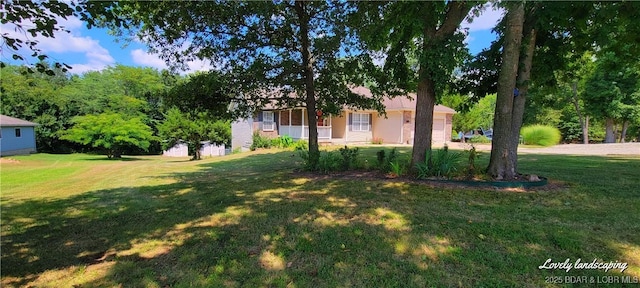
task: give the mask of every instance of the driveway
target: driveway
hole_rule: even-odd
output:
[[[545,154],[585,155],[605,156],[622,155],[629,155],[640,156],[640,143],[612,143],[610,144],[590,144],[586,145],[582,144],[564,144],[548,147],[524,147],[522,146],[518,148],[518,153]],[[448,144],[450,148],[459,149],[468,149],[470,148],[469,144],[454,142]],[[483,151],[491,151],[491,144],[475,144],[476,149]]]

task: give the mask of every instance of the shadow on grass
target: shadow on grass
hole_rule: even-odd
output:
[[[119,158],[109,158],[105,155],[96,155],[95,157],[89,158],[83,158],[79,160],[86,161],[120,161],[124,162],[137,161],[149,161],[149,159],[142,158],[133,156],[123,156]]]
[[[60,200],[33,200],[2,206],[2,284],[19,286],[67,284],[73,277],[75,286],[116,286],[120,284],[129,287],[164,286],[275,286],[324,287],[347,286],[371,287],[388,286],[416,287],[431,286],[544,286],[544,277],[560,274],[536,269],[548,258],[558,259],[597,258],[606,260],[629,259],[629,247],[638,254],[640,241],[632,231],[637,231],[639,199],[617,199],[628,192],[611,193],[609,189],[593,186],[597,174],[583,168],[585,176],[568,175],[574,168],[557,167],[558,160],[568,167],[594,162],[604,171],[619,172],[618,164],[589,158],[559,159],[555,156],[526,156],[521,167],[552,174],[568,181],[586,180],[587,184],[563,193],[499,193],[488,191],[434,189],[419,185],[355,179],[309,179],[291,171],[300,166],[294,152],[279,152],[199,164],[201,171],[169,175],[180,180],[173,184],[100,190]],[[573,271],[570,275],[610,275],[600,271]],[[631,181],[628,174],[618,173],[621,181]],[[618,221],[626,215],[627,222]]]

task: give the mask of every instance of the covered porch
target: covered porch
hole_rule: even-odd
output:
[[[281,110],[278,115],[279,130],[278,128],[279,135],[287,135],[294,139],[309,139],[309,128],[307,118],[307,109],[303,108],[299,108],[297,109],[293,109]],[[332,125],[332,119],[331,115],[321,115],[317,117],[318,140],[331,140],[333,136]]]

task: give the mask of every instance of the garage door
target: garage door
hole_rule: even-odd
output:
[[[445,141],[445,120],[443,119],[434,119],[432,134],[432,142],[437,143],[444,143]]]

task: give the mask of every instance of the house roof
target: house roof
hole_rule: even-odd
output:
[[[38,126],[39,124],[20,119],[3,115],[0,115],[0,126],[5,127],[29,127]]]
[[[407,96],[397,96],[393,98],[384,97],[383,102],[386,111],[394,111],[415,110],[416,106],[416,93],[408,93]],[[373,97],[373,95],[369,89],[365,87],[361,86],[349,88],[354,93],[362,95],[366,97]],[[443,105],[435,105],[434,112],[450,114],[458,113],[455,110]],[[263,108],[266,110],[276,110],[279,108],[272,104],[273,103],[269,103]]]
[[[392,98],[384,97],[383,102],[386,111],[401,110],[416,110],[416,100],[417,95],[414,93],[407,93],[407,96],[399,96]],[[352,92],[363,95],[367,97],[373,97],[372,93],[367,87],[358,87],[350,88]],[[455,110],[443,105],[435,105],[434,112],[455,114],[456,112]]]

